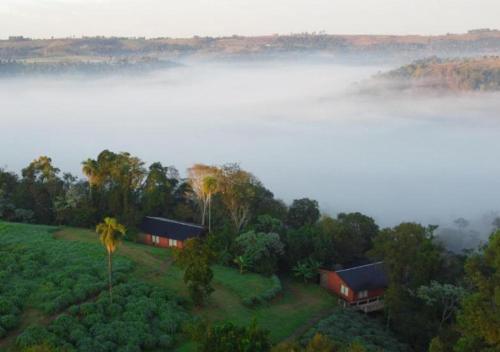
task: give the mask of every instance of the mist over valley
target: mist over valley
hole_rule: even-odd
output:
[[[0,97],[3,137],[0,142],[2,166],[18,172],[37,155],[50,155],[59,168],[81,176],[81,161],[105,149],[130,152],[148,162],[158,161],[178,168],[182,174],[193,163],[219,164],[234,162],[251,171],[280,198],[286,201],[308,196],[319,201],[322,211],[332,215],[339,212],[360,211],[369,215],[385,226],[413,220],[445,226],[458,217],[478,218],[487,213],[500,210],[498,196],[500,167],[497,160],[500,101],[498,93],[422,94],[405,94],[395,91],[378,94],[365,94],[358,91],[359,83],[381,72],[396,68],[398,63],[383,65],[352,65],[304,59],[292,60],[243,62],[192,63],[135,76],[105,76],[101,78],[55,77],[13,78],[0,81]]]

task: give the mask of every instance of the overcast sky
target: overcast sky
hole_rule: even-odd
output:
[[[182,37],[195,35],[212,36],[239,34],[243,35],[282,34],[302,32],[325,31],[333,34],[337,33],[424,34],[433,34],[465,32],[469,29],[489,27],[500,28],[500,0],[0,0],[0,36],[21,35],[36,37],[55,37],[91,35],[143,36],[152,37],[159,36]]]

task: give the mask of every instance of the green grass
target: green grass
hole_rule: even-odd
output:
[[[269,304],[252,308],[248,308],[242,304],[242,300],[249,295],[253,295],[270,287],[272,283],[270,278],[255,274],[240,274],[236,269],[215,265],[213,285],[215,289],[206,307],[192,309],[191,313],[212,322],[223,321],[230,321],[236,324],[247,325],[255,318],[259,325],[270,330],[272,341],[278,342],[291,336],[295,336],[314,324],[320,318],[331,311],[335,304],[335,299],[316,284],[303,284],[287,278],[282,278],[283,288],[283,294],[272,300]],[[134,265],[128,275],[134,278],[166,289],[178,296],[188,299],[187,291],[182,279],[183,271],[172,263],[172,254],[171,250],[134,243],[126,241],[118,249],[115,255],[126,261],[131,261]],[[73,255],[80,255],[77,244],[73,245],[69,243],[89,244],[93,251],[101,251],[104,260],[104,251],[100,246],[97,235],[91,230],[63,227],[51,235],[55,241],[70,249],[75,248]],[[179,347],[179,351],[191,351],[195,349],[194,344],[187,342]],[[17,225],[20,234],[31,225]]]

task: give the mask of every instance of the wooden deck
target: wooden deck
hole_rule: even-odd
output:
[[[348,307],[353,309],[362,311],[366,313],[368,313],[381,310],[384,308],[384,303],[383,299],[380,298],[382,297],[374,297],[376,298],[364,299],[349,303],[341,299],[341,303],[344,307]]]

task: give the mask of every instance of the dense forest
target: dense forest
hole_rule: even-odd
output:
[[[97,61],[78,61],[30,62],[18,60],[0,60],[0,77],[11,77],[41,75],[69,74],[92,75],[134,73],[142,73],[158,69],[164,69],[179,65],[169,61],[165,61],[149,58],[144,58],[131,60],[126,58],[120,59]]]
[[[128,153],[115,153],[107,150],[82,162],[83,179],[60,171],[48,156],[39,157],[24,168],[20,174],[0,169],[0,219],[5,221],[93,228],[105,218],[113,217],[122,224],[127,241],[135,241],[138,233],[137,227],[144,216],[160,216],[203,224],[210,230],[206,240],[189,243],[176,259],[182,268],[195,304],[202,305],[213,290],[210,282],[213,275],[208,263],[270,277],[277,282],[275,288],[261,297],[253,297],[246,303],[250,306],[271,299],[282,289],[278,277],[295,277],[300,280],[316,282],[318,267],[340,268],[375,260],[384,260],[391,281],[385,297],[384,323],[390,330],[367,329],[363,319],[335,314],[321,322],[300,340],[273,347],[277,351],[336,351],[407,350],[440,352],[496,351],[500,349],[500,315],[498,297],[500,286],[500,231],[494,231],[486,245],[473,251],[457,254],[447,251],[435,236],[436,226],[406,222],[391,228],[380,228],[372,218],[360,213],[342,213],[334,217],[322,215],[317,202],[307,198],[294,200],[289,206],[277,198],[251,173],[234,163],[217,166],[197,164],[188,169],[186,178],[182,178],[175,168],[156,162],[148,166],[140,159]],[[155,304],[150,313],[155,322],[149,329],[160,329],[161,324],[172,324],[173,335],[185,313],[172,298],[157,300],[164,294],[151,287],[139,287],[128,283],[118,286],[116,312],[111,311],[103,297],[87,306],[74,307],[64,322],[56,320],[48,331],[29,331],[17,344],[29,348],[34,335],[50,337],[49,341],[64,341],[66,347],[71,349],[71,326],[80,331],[94,319],[113,322],[116,316],[125,321],[149,304]],[[190,328],[202,351],[268,351],[272,347],[266,331],[255,325],[242,327],[227,323],[213,326],[197,325]],[[32,275],[37,261],[56,268],[60,263],[41,253],[28,257],[31,262],[16,269],[13,263],[28,259],[26,247],[21,257],[2,256],[11,269],[0,280],[7,279],[18,270],[28,270],[24,275]],[[16,309],[8,300],[23,305],[15,297],[4,292],[0,298],[0,336],[16,325]],[[82,281],[82,298],[100,289],[93,284],[92,275],[98,275],[80,262],[78,271]],[[71,264],[71,253],[52,242],[44,242],[38,235],[35,247],[64,253]],[[81,309],[103,312],[104,316],[81,319]],[[126,262],[119,262],[116,274],[122,281],[129,269]],[[166,335],[162,340],[151,340],[151,346],[171,346],[172,338]],[[10,253],[17,238],[3,235]],[[88,346],[79,350],[96,350],[91,338],[81,337]],[[129,295],[140,295],[135,307],[126,301]],[[69,306],[74,299],[66,296],[60,308]],[[51,313],[60,309],[49,304],[44,309]],[[162,309],[173,312],[170,319],[161,313]],[[148,322],[142,328],[147,336]],[[88,259],[96,252],[89,249]],[[355,325],[346,327],[346,320]],[[383,347],[382,342],[393,347]]]
[[[403,66],[395,70],[377,76],[378,79],[386,80],[396,85],[397,88],[428,88],[449,90],[456,91],[500,91],[500,57],[496,56],[491,57],[487,57],[460,59],[442,59],[435,57],[416,61],[411,64]]]

